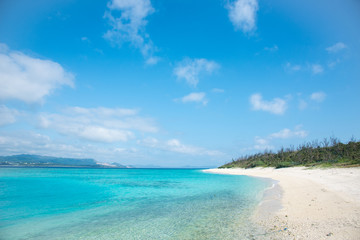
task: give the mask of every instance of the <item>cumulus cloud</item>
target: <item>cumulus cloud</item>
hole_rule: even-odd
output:
[[[40,149],[44,149],[45,147],[49,142],[49,137],[41,134],[30,132],[28,132],[24,131],[26,132],[21,132],[21,134],[14,132],[10,135],[5,134],[1,132],[0,139],[0,151],[4,154],[13,154],[34,153],[38,153],[37,151]]]
[[[128,42],[132,44],[136,48],[138,48],[145,59],[147,64],[156,64],[159,58],[154,56],[155,47],[145,30],[147,23],[146,18],[155,11],[151,4],[150,0],[113,0],[108,3],[108,9],[105,13],[105,17],[108,21],[111,27],[104,35],[104,38],[108,40],[113,44],[121,47],[123,43]]]
[[[304,130],[302,130],[302,126],[301,125],[297,125],[294,130],[291,130],[287,128],[283,129],[278,132],[273,133],[269,135],[268,139],[280,139],[297,138],[295,137],[301,138],[305,138],[308,134],[308,132]]]
[[[226,5],[229,12],[229,18],[232,23],[234,26],[235,30],[240,30],[246,33],[253,31],[256,27],[256,13],[258,10],[258,4],[257,0],[235,0]]]
[[[182,154],[199,155],[205,155],[214,156],[222,154],[218,151],[214,151],[208,150],[202,148],[186,145],[182,144],[178,139],[171,139],[166,142],[165,147],[169,150],[173,152],[184,153]]]
[[[84,36],[85,37],[81,37],[81,39],[83,42],[87,42],[90,43],[90,42],[89,38]]]
[[[328,65],[329,68],[333,68],[342,61],[339,59],[335,59],[337,60],[331,61],[329,62]]]
[[[214,93],[223,93],[226,91],[223,89],[217,88],[213,88],[211,91]]]
[[[308,63],[303,65],[295,64],[293,64],[289,62],[287,62],[284,66],[284,70],[287,72],[292,73],[297,72],[301,70],[308,72],[310,72],[315,75],[320,74],[324,72],[324,68],[323,65],[319,64],[312,64]],[[331,62],[333,63],[328,63],[329,67],[332,67],[336,65],[338,63],[336,62]]]
[[[208,59],[185,59],[176,66],[173,71],[175,75],[176,75],[178,79],[184,79],[190,86],[195,87],[196,87],[199,82],[199,79],[200,75],[205,73],[207,74],[211,74],[217,69],[220,67],[216,62],[207,60]]]
[[[345,43],[339,42],[327,48],[326,49],[327,52],[330,53],[335,53],[340,51],[348,47],[344,44]]]
[[[18,111],[14,109],[10,109],[8,108],[4,105],[0,105],[0,126],[1,126],[9,124],[16,122],[16,118],[19,114],[19,112]]]
[[[301,70],[301,65],[296,64],[292,64],[288,62],[285,64],[285,70],[289,72],[296,72],[300,70]]]
[[[151,119],[140,117],[138,115],[138,111],[133,109],[107,108],[87,108],[73,107],[65,110],[63,114],[49,114],[43,113],[39,118],[39,125],[43,128],[53,129],[62,134],[74,136],[83,139],[100,142],[116,142],[121,141],[125,142],[135,137],[134,131],[143,132],[158,132],[157,128]]]
[[[147,137],[147,138],[140,140],[137,141],[138,144],[140,144],[150,147],[154,148],[158,147],[160,142],[159,141],[159,140],[153,137]]]
[[[7,52],[9,51],[9,49],[7,45],[2,43],[0,43],[0,53]]]
[[[145,62],[147,65],[153,65],[157,64],[160,60],[160,58],[158,57],[150,56],[152,57],[148,57]]]
[[[184,103],[192,102],[203,103],[201,104],[205,105],[209,102],[208,101],[205,97],[206,97],[206,94],[203,92],[194,92],[185,96],[180,99],[175,99],[178,100],[179,100]]]
[[[275,147],[269,144],[269,140],[265,138],[262,138],[257,136],[256,138],[255,136],[255,146],[254,144],[253,149],[258,150],[270,150],[274,148]]]
[[[272,46],[274,47],[265,47],[264,50],[271,52],[275,52],[279,50],[277,49],[279,49],[277,45]]]
[[[5,155],[24,154],[34,154],[59,157],[82,158],[92,158],[103,161],[118,161],[130,157],[135,158],[139,156],[136,148],[132,148],[116,147],[117,143],[104,145],[80,142],[62,142],[50,138],[49,136],[29,131],[24,131],[20,132],[12,132],[10,135],[3,132],[0,135],[0,152]]]
[[[254,140],[255,144],[254,143],[253,149],[258,150],[270,150],[275,148],[271,143],[272,140],[281,139],[302,138],[304,138],[308,136],[308,132],[302,129],[302,125],[297,125],[293,130],[286,128],[283,129],[277,132],[271,134],[265,137],[262,137],[256,136]]]
[[[326,93],[319,91],[320,92],[315,92],[309,95],[306,100],[300,98],[299,101],[299,109],[302,110],[306,109],[308,106],[308,105],[312,106],[314,102],[320,103],[323,102],[326,98]]]
[[[183,154],[192,155],[199,155],[216,156],[224,154],[220,152],[215,150],[209,150],[199,147],[188,145],[181,143],[181,141],[177,139],[170,139],[166,141],[161,141],[155,138],[146,138],[146,139],[139,141],[138,142],[138,143],[148,147],[154,148],[166,151],[174,152]]]
[[[114,108],[107,108],[103,107],[93,108],[71,107],[70,107],[65,110],[65,112],[72,114],[72,113],[77,114],[82,114],[91,117],[101,116],[110,117],[114,116],[115,117],[133,116],[137,114],[138,114],[138,110],[134,109]]]
[[[39,103],[43,102],[44,98],[52,93],[56,89],[66,85],[72,87],[74,86],[73,79],[74,81],[74,76],[70,73],[64,70],[62,66],[59,64],[50,60],[45,60],[31,57],[20,52],[12,51],[5,45],[1,43],[0,50],[0,99],[7,100],[16,99],[28,103]]]
[[[305,100],[301,99],[299,101],[299,105],[298,106],[300,110],[303,110],[307,108],[308,104]]]
[[[323,67],[319,64],[313,64],[311,67],[312,73],[315,74],[319,74],[323,72],[324,71]]]
[[[323,102],[325,100],[326,96],[327,95],[323,92],[315,92],[311,94],[310,99],[317,102]]]
[[[281,115],[282,114],[286,111],[287,107],[287,101],[283,99],[279,98],[274,98],[274,99],[270,101],[266,101],[262,99],[262,95],[257,93],[258,94],[255,94],[251,95],[250,100],[253,110],[258,111],[260,110],[269,112],[275,114]]]

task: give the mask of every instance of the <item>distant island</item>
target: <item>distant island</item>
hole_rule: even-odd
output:
[[[100,163],[92,159],[63,158],[56,157],[35,155],[25,154],[19,154],[21,155],[4,156],[0,156],[0,167],[63,167],[74,168],[78,167],[78,168],[82,167],[95,168],[133,168],[130,166],[125,166],[118,163]]]
[[[316,166],[321,167],[355,167],[360,166],[360,142],[354,139],[352,139],[346,144],[340,142],[337,138],[332,137],[328,139],[325,138],[322,142],[315,141],[302,144],[295,149],[292,147],[286,149],[282,148],[276,153],[269,151],[241,157],[218,168],[243,168],[266,167],[272,167],[279,168],[299,166],[314,167]]]

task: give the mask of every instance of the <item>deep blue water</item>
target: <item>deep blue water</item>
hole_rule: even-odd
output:
[[[223,175],[204,173],[199,170],[165,169],[74,169],[52,168],[0,168],[0,240],[15,239],[130,239],[245,239],[262,231],[249,220],[252,213],[261,200],[264,190],[272,184],[264,179],[240,176]]]

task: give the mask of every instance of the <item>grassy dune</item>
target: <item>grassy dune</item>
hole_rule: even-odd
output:
[[[349,167],[360,166],[360,142],[354,139],[351,140],[347,143],[341,143],[337,138],[332,138],[328,139],[325,139],[321,142],[315,141],[302,144],[296,148],[292,147],[286,149],[282,148],[277,152],[266,151],[256,154],[243,156],[220,167],[221,168],[242,168],[265,167],[273,167],[278,168],[298,166],[302,166],[313,167],[317,166],[322,167]]]

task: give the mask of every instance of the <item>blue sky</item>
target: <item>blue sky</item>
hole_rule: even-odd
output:
[[[217,166],[243,155],[265,150],[273,150],[335,135],[343,141],[360,136],[359,120],[360,116],[360,3],[354,0],[314,1],[211,0],[205,1],[171,0],[110,0],[104,1],[66,0],[9,1],[0,3],[0,155],[26,153],[66,157],[93,158],[102,162],[116,162],[132,165],[154,165],[168,167],[195,166]]]

